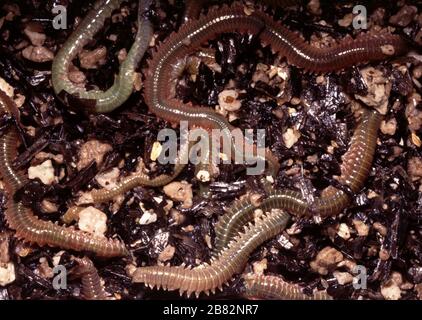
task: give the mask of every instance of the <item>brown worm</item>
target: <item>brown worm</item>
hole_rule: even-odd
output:
[[[50,221],[44,221],[35,216],[33,212],[21,203],[13,201],[13,195],[27,183],[28,179],[22,172],[16,171],[13,167],[12,163],[17,154],[17,147],[19,139],[17,132],[14,128],[9,128],[7,133],[0,138],[0,174],[2,178],[9,196],[6,205],[5,217],[8,225],[11,229],[15,230],[15,236],[28,242],[32,242],[41,246],[46,245],[79,251],[90,251],[95,253],[99,256],[108,257],[123,256],[128,255],[128,251],[123,243],[115,239],[108,239],[104,237],[95,236],[84,232],[57,225]],[[16,107],[13,100],[0,90],[0,112],[13,114]]]
[[[107,294],[104,289],[101,283],[101,279],[96,268],[93,263],[88,257],[81,258],[73,258],[79,264],[76,268],[75,272],[81,279],[82,284],[81,291],[81,297],[85,300],[107,300],[108,298]]]
[[[127,1],[121,0],[97,0],[93,6],[93,8],[81,22],[78,27],[70,36],[56,55],[52,65],[52,82],[53,88],[58,97],[66,103],[73,106],[77,105],[85,107],[91,112],[103,113],[113,111],[124,103],[132,93],[133,89],[135,70],[147,49],[153,33],[152,25],[145,13],[148,11],[151,0],[139,0],[138,11],[138,30],[135,37],[134,42],[120,68],[120,70],[112,86],[107,91],[93,90],[87,91],[71,82],[68,76],[68,72],[74,58],[82,51],[83,47],[93,39],[95,34],[102,29],[107,18],[111,16],[113,11],[119,8],[122,3]]]
[[[117,196],[126,192],[138,186],[159,187],[168,184],[178,176],[185,166],[186,165],[179,165],[175,167],[175,172],[171,175],[167,175],[163,174],[151,180],[146,173],[138,173],[135,175],[125,178],[121,181],[114,187],[111,189],[104,189],[92,190],[90,193],[93,203],[101,203],[106,202],[111,200]]]
[[[269,189],[267,197],[261,202],[259,206],[254,206],[249,199],[237,202],[220,218],[215,227],[216,238],[212,256],[216,257],[228,243],[241,229],[246,224],[253,219],[254,212],[258,207],[267,212],[273,208],[278,208],[286,210],[290,213],[298,216],[309,215],[318,215],[322,217],[332,216],[338,214],[350,204],[351,198],[347,193],[332,186],[328,186],[322,193],[320,197],[316,197],[313,202],[307,201],[300,192],[289,190],[277,190]],[[350,188],[353,193],[357,193],[363,187],[371,168],[373,159],[375,153],[377,138],[377,133],[381,123],[382,117],[379,113],[373,110],[364,109],[359,123],[354,132],[348,151],[342,156],[341,175],[338,179],[339,183]]]
[[[123,179],[112,188],[110,189],[98,189],[90,191],[90,196],[93,203],[102,203],[111,200],[117,196],[126,192],[138,186],[158,187],[166,185],[175,179],[183,170],[186,166],[188,159],[190,149],[193,143],[191,142],[181,146],[180,154],[175,158],[175,163],[173,173],[169,175],[165,174],[160,175],[152,179],[145,173],[141,172],[134,174]]]
[[[309,295],[304,293],[302,288],[298,285],[289,283],[276,276],[270,276],[251,274],[244,275],[245,287],[244,295],[250,299],[262,299],[269,300],[267,299],[280,300],[332,300],[332,297],[328,295],[326,291],[316,291]]]
[[[232,241],[216,260],[212,260],[210,264],[205,264],[192,268],[187,268],[184,266],[159,266],[141,267],[136,270],[133,275],[133,282],[138,283],[144,283],[152,288],[155,286],[164,288],[166,290],[174,290],[179,289],[182,295],[185,291],[189,297],[194,292],[198,297],[201,292],[208,294],[210,291],[214,293],[216,288],[222,289],[223,284],[227,283],[234,275],[242,272],[248,260],[250,254],[259,246],[264,242],[279,234],[286,226],[289,219],[289,215],[281,211],[277,211],[261,218],[253,225],[246,227],[244,232]]]
[[[399,36],[386,33],[367,35],[362,36],[354,40],[343,40],[339,44],[329,48],[317,48],[308,44],[298,35],[285,27],[264,12],[256,10],[249,14],[245,13],[244,6],[236,5],[230,8],[224,7],[220,9],[212,10],[206,15],[197,20],[190,21],[183,25],[177,33],[171,35],[159,48],[152,60],[146,76],[145,89],[145,100],[151,112],[172,123],[176,123],[182,120],[188,121],[189,125],[220,130],[225,141],[232,142],[232,158],[239,156],[248,162],[250,155],[244,155],[243,146],[235,143],[232,134],[233,128],[224,117],[205,107],[195,107],[190,104],[185,104],[174,97],[174,89],[175,79],[170,75],[177,74],[181,61],[194,52],[203,44],[217,35],[226,32],[236,32],[258,34],[264,44],[269,44],[274,51],[287,58],[289,63],[309,71],[318,72],[336,71],[361,62],[381,60],[404,53],[406,49],[406,44]],[[279,167],[277,160],[268,149],[263,159],[271,166],[270,171],[272,175]]]

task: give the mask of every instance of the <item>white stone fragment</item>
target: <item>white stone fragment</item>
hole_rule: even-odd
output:
[[[79,217],[78,226],[80,230],[88,232],[92,234],[103,236],[107,229],[107,217],[105,213],[99,210],[94,207],[90,206],[80,212],[79,213]]]
[[[153,212],[147,211],[146,210],[139,220],[139,222],[138,223],[142,225],[147,225],[153,223],[157,221],[157,214]]]
[[[238,96],[238,93],[234,90],[224,90],[219,94],[218,98],[219,106],[225,110],[228,111],[236,111],[240,109],[241,105],[241,101],[237,100]]]
[[[289,148],[290,148],[298,141],[301,136],[301,133],[297,130],[293,128],[288,128],[285,133],[284,132],[282,136],[286,147]]]
[[[13,263],[14,262],[8,262],[10,263],[0,264],[0,286],[5,286],[15,281],[16,277],[15,271],[15,267]]]
[[[340,237],[346,240],[350,238],[350,232],[349,228],[346,223],[341,223],[339,227],[339,229],[337,233]]]
[[[56,181],[56,178],[54,174],[54,168],[51,160],[47,160],[41,164],[37,166],[33,166],[28,169],[28,173],[29,179],[34,179],[39,178],[44,184],[49,185]]]

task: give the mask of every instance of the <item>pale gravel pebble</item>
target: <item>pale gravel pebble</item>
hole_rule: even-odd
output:
[[[267,264],[268,262],[266,258],[263,259],[259,261],[253,262],[252,266],[255,274],[262,275],[267,268]]]
[[[41,257],[39,260],[39,264],[40,263],[35,271],[36,271],[36,275],[37,274],[43,278],[48,279],[53,278],[54,274],[53,270],[49,265],[48,261],[45,257]]]
[[[192,203],[193,194],[192,189],[192,185],[187,183],[187,182],[182,181],[184,182],[172,182],[169,184],[163,187],[163,189],[164,193],[172,199],[178,201],[182,202],[182,207],[187,208],[188,208],[192,207],[193,201]]]
[[[46,199],[44,199],[43,201],[42,199],[41,206],[42,210],[47,213],[54,213],[58,211],[58,207],[55,203],[50,201]]]
[[[391,118],[391,119],[387,121],[385,120],[382,121],[381,126],[380,128],[382,133],[388,135],[394,135],[396,132],[397,126],[397,122],[395,118]]]
[[[51,160],[46,160],[41,164],[36,166],[32,166],[28,168],[28,175],[29,179],[34,179],[39,178],[43,184],[48,185],[53,184],[57,179],[55,175],[54,174],[54,168]]]
[[[381,293],[383,297],[387,300],[399,300],[401,296],[401,290],[399,286],[391,280],[381,285]]]
[[[290,149],[293,145],[297,143],[301,136],[301,133],[297,130],[294,128],[288,128],[285,133],[282,134],[282,136],[285,146]]]
[[[373,224],[373,228],[381,234],[379,235],[386,236],[388,231],[386,227],[384,226],[379,222],[374,222]]]
[[[369,229],[370,229],[368,225],[366,225],[363,221],[356,219],[354,219],[353,222],[355,228],[359,236],[367,236],[369,233]]]
[[[16,279],[15,267],[13,262],[10,262],[6,263],[0,263],[0,286],[5,286],[15,281]]]
[[[173,258],[175,251],[175,247],[171,245],[167,245],[164,249],[159,255],[158,257],[158,261],[163,262],[165,262],[170,260]]]
[[[231,112],[239,110],[241,106],[241,101],[237,100],[237,99],[239,95],[237,91],[235,90],[223,90],[223,91],[219,93],[218,98],[219,106],[226,111]]]
[[[42,46],[44,43],[46,39],[46,35],[44,33],[38,32],[34,30],[33,29],[31,25],[25,27],[24,32],[31,42],[32,45],[37,46]]]
[[[100,141],[94,139],[88,141],[82,145],[79,151],[79,160],[76,166],[79,171],[84,168],[91,163],[93,159],[99,166],[102,162],[105,154],[113,149],[110,144],[100,142]]]
[[[68,76],[69,80],[73,83],[77,85],[82,85],[79,87],[82,87],[86,80],[86,76],[85,75],[82,71],[78,70],[72,70],[74,71],[69,71]]]
[[[368,94],[364,96],[359,95],[355,93],[355,98],[361,101],[367,105],[374,108],[379,112],[384,115],[388,112],[388,102],[390,94],[391,88],[391,83],[384,75],[381,71],[376,69],[372,67],[367,67],[361,70],[361,74],[368,89]]]
[[[47,48],[40,46],[35,46],[31,45],[27,47],[22,51],[22,56],[26,59],[34,62],[41,63],[51,61],[54,59],[54,53],[50,50]]]
[[[103,236],[107,230],[107,215],[103,212],[91,206],[86,208],[79,212],[79,217],[78,226],[80,230],[88,232],[96,235]]]
[[[403,279],[402,275],[398,272],[392,272],[389,279],[381,285],[381,293],[383,297],[387,300],[398,300],[401,298],[402,292],[400,288],[400,287],[403,283]]]
[[[0,90],[1,90],[6,93],[6,95],[12,98],[13,98],[14,94],[14,88],[2,78],[0,76]]]
[[[334,248],[327,246],[321,250],[313,261],[311,261],[310,265],[312,269],[322,275],[327,275],[329,271],[335,268],[339,262],[343,261],[343,254]]]
[[[149,211],[145,211],[141,217],[138,222],[141,225],[147,225],[153,223],[157,221],[157,214],[153,212]]]
[[[95,178],[99,185],[104,188],[108,189],[112,189],[116,186],[120,176],[120,170],[116,167],[113,168],[107,171],[97,175]]]
[[[353,275],[347,272],[344,272],[334,271],[333,274],[339,284],[342,285],[348,284],[353,282]]]
[[[406,110],[405,112],[408,122],[409,129],[413,131],[418,131],[422,126],[422,110],[420,110],[419,105],[422,101],[422,99],[420,95],[416,93],[412,93],[407,99]]]
[[[348,240],[351,236],[349,227],[345,223],[341,223],[339,226],[339,228],[337,234],[342,238],[346,240]]]

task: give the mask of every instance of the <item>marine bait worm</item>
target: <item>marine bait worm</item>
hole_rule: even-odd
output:
[[[186,164],[176,164],[173,172],[171,175],[163,174],[155,178],[151,179],[147,174],[143,173],[137,173],[131,176],[125,178],[120,181],[116,186],[111,189],[102,189],[92,190],[90,194],[93,203],[103,203],[111,200],[117,196],[124,193],[129,191],[134,188],[139,186],[156,187],[163,186],[169,183],[175,179],[181,172],[185,168]]]
[[[117,185],[110,189],[105,189],[107,188],[92,190],[90,193],[91,199],[93,203],[103,203],[111,200],[117,196],[125,193],[138,186],[157,187],[163,186],[170,183],[172,181],[181,173],[186,166],[188,159],[190,150],[194,142],[190,142],[181,146],[181,149],[175,161],[174,169],[172,174],[163,174],[151,179],[146,173],[140,172],[127,177],[123,179]]]
[[[135,70],[147,49],[153,33],[152,25],[145,14],[149,8],[151,0],[140,0],[138,11],[138,30],[133,44],[128,53],[126,58],[121,64],[119,72],[112,86],[107,91],[93,90],[88,91],[79,87],[71,82],[68,76],[69,68],[72,62],[84,47],[104,25],[106,19],[111,16],[112,12],[120,7],[125,0],[99,0],[78,27],[67,40],[54,58],[52,66],[52,83],[56,95],[69,105],[75,104],[87,108],[89,112],[105,113],[110,112],[122,105],[129,97],[133,90]]]
[[[111,257],[128,255],[128,251],[123,243],[115,239],[109,239],[102,237],[91,235],[85,232],[63,227],[48,221],[42,220],[35,216],[31,210],[23,205],[22,202],[15,202],[13,199],[14,194],[25,185],[28,181],[27,177],[21,172],[15,170],[12,164],[17,154],[17,147],[19,139],[17,132],[14,128],[9,128],[7,132],[0,138],[0,174],[5,185],[6,190],[9,194],[5,214],[6,221],[9,227],[15,231],[15,236],[26,241],[35,243],[41,246],[46,245],[79,251],[91,251],[102,257]],[[13,100],[0,90],[0,113],[6,113],[13,114],[16,107]]]
[[[277,190],[269,189],[268,195],[262,201],[258,207],[253,205],[249,199],[236,202],[219,220],[215,226],[216,239],[212,254],[215,258],[228,243],[239,231],[245,225],[253,219],[254,212],[257,208],[261,208],[265,212],[275,208],[283,209],[292,214],[298,216],[305,216],[318,215],[322,217],[332,216],[339,213],[350,204],[351,198],[347,193],[332,186],[330,186],[321,192],[321,197],[316,197],[312,203],[306,200],[300,192],[291,190]],[[349,150],[342,156],[341,174],[337,181],[342,185],[349,187],[353,193],[359,192],[367,178],[369,174],[375,152],[377,139],[377,133],[381,123],[382,117],[377,111],[373,110],[363,109],[360,121],[351,140]]]
[[[73,258],[78,264],[75,270],[75,272],[81,279],[82,284],[81,289],[81,297],[85,300],[107,300],[108,297],[101,282],[101,279],[96,268],[93,263],[87,256],[83,258]]]
[[[398,55],[405,52],[406,47],[405,43],[399,36],[386,33],[362,36],[354,40],[345,40],[330,48],[316,48],[305,42],[302,38],[259,10],[246,14],[243,6],[236,5],[230,8],[226,7],[211,11],[206,15],[197,20],[190,21],[183,25],[177,33],[171,35],[159,48],[152,60],[146,76],[145,89],[145,100],[151,112],[172,123],[176,123],[182,120],[188,121],[189,125],[203,127],[210,129],[219,129],[225,141],[231,142],[233,159],[237,156],[243,159],[243,145],[235,142],[232,133],[233,128],[224,117],[209,108],[203,107],[195,107],[191,104],[185,104],[174,97],[174,79],[168,75],[173,75],[183,59],[194,52],[205,42],[212,39],[218,34],[226,32],[233,32],[250,33],[259,35],[263,43],[271,45],[273,50],[286,58],[289,63],[309,71],[318,72],[336,71],[360,62],[386,59],[392,55]],[[270,166],[271,175],[280,168],[277,160],[268,149],[264,157],[260,156],[251,158],[250,154],[245,156],[247,162],[259,159],[267,162]]]
[[[138,283],[143,283],[153,288],[154,286],[161,287],[166,290],[174,290],[179,289],[182,295],[185,291],[189,297],[194,292],[198,297],[201,292],[208,294],[210,292],[214,293],[216,288],[222,289],[223,284],[227,283],[234,275],[240,273],[245,266],[251,253],[264,242],[279,234],[287,225],[289,218],[288,214],[281,211],[277,211],[261,218],[256,221],[254,225],[249,226],[225,248],[217,259],[211,261],[211,264],[203,264],[193,268],[188,268],[184,266],[157,266],[141,267],[136,270],[133,275],[133,282]]]
[[[316,291],[309,295],[304,293],[302,288],[298,285],[289,283],[285,281],[281,278],[276,276],[250,274],[244,275],[245,289],[244,294],[246,298],[253,299],[262,299],[269,300],[267,299],[280,300],[332,300],[332,297],[328,295],[326,291]]]

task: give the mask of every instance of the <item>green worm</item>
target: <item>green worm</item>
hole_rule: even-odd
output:
[[[140,0],[138,11],[138,30],[133,44],[126,58],[121,64],[119,72],[112,86],[107,91],[93,90],[88,91],[73,84],[69,79],[68,74],[70,65],[72,61],[84,47],[104,25],[106,19],[111,16],[112,12],[120,7],[124,0],[99,0],[78,27],[67,40],[55,57],[52,66],[52,84],[56,95],[68,105],[76,104],[86,108],[88,112],[103,113],[111,112],[123,104],[129,97],[133,91],[135,69],[139,63],[148,47],[153,33],[152,24],[145,15],[149,7],[151,0]]]

